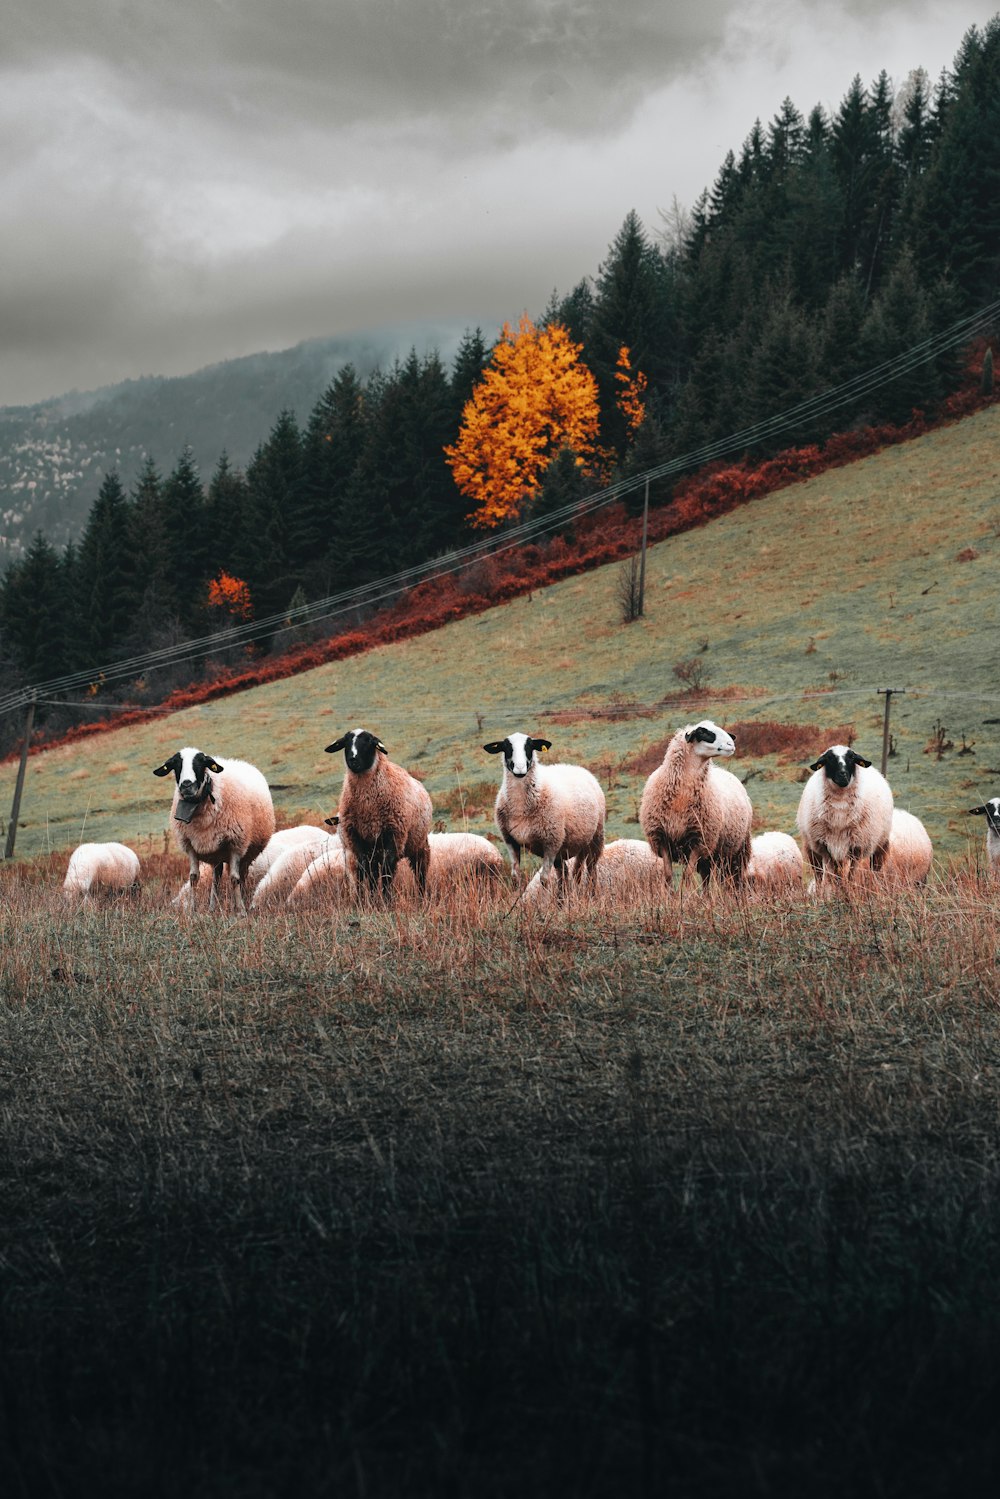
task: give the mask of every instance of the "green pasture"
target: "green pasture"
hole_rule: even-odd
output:
[[[888,770],[899,803],[923,817],[941,856],[960,855],[982,830],[964,810],[1000,788],[996,557],[1000,543],[1000,408],[994,407],[953,426],[779,492],[650,549],[646,616],[632,625],[619,622],[616,563],[419,637],[163,719],[34,756],[30,759],[17,840],[18,858],[69,848],[85,838],[164,846],[169,792],[150,772],[178,747],[192,742],[217,756],[249,758],[269,776],[281,820],[316,820],[336,805],[344,762],[323,747],[351,726],[365,725],[381,735],[393,757],[425,778],[441,827],[490,831],[498,765],[480,746],[516,728],[545,735],[554,743],[551,758],[585,762],[608,790],[609,836],[634,835],[646,756],[680,724],[708,716],[732,728],[758,722],[816,726],[808,755],[739,755],[731,767],[746,778],[759,826],[793,830],[804,764],[843,726],[853,726],[855,746],[879,761],[883,687],[907,689],[892,709],[896,752]],[[0,766],[0,814],[10,807],[16,764]],[[695,659],[703,684],[694,691],[675,675],[674,665]]]

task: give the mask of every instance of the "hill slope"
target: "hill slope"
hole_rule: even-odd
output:
[[[425,778],[442,823],[490,830],[497,766],[480,745],[515,728],[547,734],[554,758],[579,759],[597,771],[609,794],[609,835],[634,835],[641,786],[666,737],[683,722],[710,715],[735,730],[741,753],[732,768],[746,776],[760,826],[793,829],[802,767],[851,725],[859,749],[879,761],[883,686],[908,689],[892,708],[897,751],[888,770],[899,802],[923,817],[941,854],[955,854],[981,838],[981,825],[963,812],[1000,788],[1000,698],[996,685],[998,605],[994,561],[1000,548],[1000,408],[771,495],[650,550],[646,618],[628,626],[618,621],[616,564],[558,584],[442,630],[166,718],[31,757],[17,855],[71,846],[85,837],[133,842],[165,834],[168,797],[149,771],[181,744],[195,743],[223,759],[234,753],[261,765],[285,818],[314,818],[335,807],[343,764],[322,748],[349,727],[364,723],[380,733],[393,756]],[[699,692],[686,692],[672,667],[693,660],[705,679]],[[9,807],[15,767],[7,765],[0,780],[0,812]],[[952,749],[924,754],[939,728]]]

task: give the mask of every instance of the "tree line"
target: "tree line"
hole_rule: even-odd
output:
[[[818,105],[805,117],[788,98],[768,125],[757,122],[688,214],[677,209],[652,233],[630,212],[594,276],[549,299],[538,328],[564,330],[596,390],[595,441],[576,453],[557,423],[551,424],[536,482],[525,488],[521,510],[559,505],[608,479],[637,473],[764,420],[903,353],[1000,295],[1000,17],[966,33],[953,64],[934,84],[918,69],[896,90],[884,71],[867,87],[858,76],[830,116]],[[304,424],[284,410],[243,472],[222,456],[206,484],[185,449],[165,475],[150,457],[128,490],[117,472],[107,474],[79,542],[58,553],[40,533],[0,583],[0,675],[5,686],[36,682],[208,633],[250,608],[258,619],[410,566],[465,543],[488,514],[459,489],[446,449],[454,455],[495,353],[478,328],[467,333],[449,369],[437,354],[411,355],[364,381],[347,365],[320,396]],[[956,354],[949,352],[749,450],[756,456],[863,422],[906,420],[915,406],[929,411],[957,379]],[[642,411],[622,400],[623,350],[631,378],[641,380]],[[177,678],[129,684],[129,700],[151,700]],[[485,523],[503,523],[512,510],[494,506]]]

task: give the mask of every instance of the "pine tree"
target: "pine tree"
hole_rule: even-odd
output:
[[[650,242],[635,211],[629,212],[598,274],[590,350],[590,367],[597,380],[601,404],[601,442],[623,456],[629,437],[616,402],[615,374],[619,350],[626,344],[637,367],[642,369],[654,390],[662,387],[665,371],[664,352],[669,338],[668,329],[667,282],[660,254]]]
[[[216,538],[209,527],[206,497],[191,448],[185,445],[174,467],[162,485],[161,513],[166,524],[172,564],[172,590],[181,621],[188,626],[200,623],[205,587],[212,573]]]
[[[130,507],[117,470],[106,475],[90,511],[80,544],[78,556],[79,596],[83,612],[81,623],[81,648],[87,655],[89,664],[100,665],[122,651],[136,606],[137,576],[142,576],[143,558],[133,554]]]
[[[75,664],[69,658],[68,641],[78,622],[67,618],[64,585],[65,578],[58,555],[39,529],[22,558],[9,567],[0,586],[0,627],[4,653],[12,659],[24,684],[37,684],[61,676]]]
[[[246,524],[234,572],[248,584],[258,619],[268,616],[282,609],[301,579],[301,573],[308,561],[306,547],[309,533],[304,521],[306,517],[303,448],[295,414],[286,409],[279,415],[266,441],[259,446],[246,472]]]
[[[899,259],[882,290],[869,309],[862,327],[860,345],[864,366],[870,368],[907,352],[923,342],[934,331],[928,296],[920,285],[912,256],[907,251]],[[922,364],[898,376],[868,396],[874,416],[897,422],[907,421],[915,407],[927,408],[941,394],[933,365]]]

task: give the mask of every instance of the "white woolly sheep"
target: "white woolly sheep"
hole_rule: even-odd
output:
[[[797,823],[819,892],[832,879],[847,880],[855,869],[880,871],[888,849],[894,804],[891,789],[883,776],[871,766],[871,762],[844,745],[834,745],[809,767],[814,772],[804,786],[798,809]]]
[[[983,804],[968,810],[970,815],[983,815],[986,819],[986,853],[991,877],[1000,879],[1000,797],[995,797]]]
[[[628,903],[637,903],[645,899],[658,897],[662,888],[662,864],[644,839],[615,839],[606,843],[596,869],[595,891],[598,898],[607,898]],[[526,906],[542,905],[552,893],[552,885],[543,885],[538,870],[529,882],[524,892],[523,901]],[[574,875],[578,860],[567,860],[567,877]]]
[[[551,747],[550,741],[518,732],[484,746],[486,753],[504,755],[504,774],[495,805],[495,820],[509,851],[515,880],[521,883],[521,855],[523,848],[543,859],[539,882],[546,885],[554,868],[559,888],[563,886],[567,860],[575,858],[574,877],[579,883],[585,868],[592,883],[603,848],[606,802],[602,788],[592,773],[583,766],[559,763],[542,767],[536,756]]]
[[[330,906],[343,904],[350,896],[350,887],[345,850],[342,844],[332,840],[329,845],[317,851],[313,850],[312,860],[303,871],[286,898],[285,905],[293,909],[301,909],[316,905]],[[399,876],[409,867],[402,864],[397,867]]]
[[[750,856],[751,803],[744,786],[735,775],[711,763],[718,756],[730,756],[736,751],[733,737],[709,719],[678,730],[670,740],[662,762],[647,779],[640,805],[640,824],[654,854],[660,858],[668,887],[672,880],[672,860],[685,860],[685,875],[694,865],[706,884],[714,870],[720,877],[740,882]]]
[[[933,846],[925,827],[919,818],[905,810],[893,808],[888,849],[880,870],[880,879],[883,883],[897,887],[922,885],[926,883],[933,859]]]
[[[141,862],[132,848],[118,842],[92,842],[79,845],[71,854],[62,890],[66,902],[83,901],[99,891],[111,895],[138,894]]]
[[[251,909],[258,910],[284,900],[297,883],[303,873],[318,855],[330,847],[341,848],[341,840],[337,835],[321,829],[314,829],[317,836],[307,841],[300,841],[277,851],[277,855],[255,888],[251,901]]]
[[[272,835],[265,847],[253,862],[248,871],[246,885],[247,891],[253,891],[287,849],[310,844],[317,848],[330,834],[329,828],[306,824],[278,830]]]
[[[504,869],[504,858],[489,840],[479,835],[464,833],[431,833],[428,838],[429,856],[427,871],[427,893],[439,894],[444,890],[498,876]],[[345,862],[341,845],[337,842],[333,848],[316,851],[287,898],[286,904],[294,908],[317,903],[341,904],[348,893]],[[417,888],[412,869],[405,858],[397,866],[393,892],[414,896]]]
[[[237,759],[228,759],[224,765],[198,749],[186,746],[153,771],[161,778],[173,773],[176,781],[171,810],[173,831],[178,846],[189,859],[189,882],[192,902],[203,862],[214,869],[209,907],[212,911],[219,897],[223,868],[229,871],[230,884],[239,912],[246,914],[244,894],[247,871],[273,835],[275,819],[271,795],[266,780],[256,767]]]
[[[752,837],[750,857],[745,873],[746,882],[751,889],[758,892],[774,892],[802,888],[803,857],[798,844],[790,835],[775,830]]]
[[[329,754],[344,749],[346,769],[338,808],[339,830],[347,858],[348,869],[355,883],[383,895],[390,891],[399,859],[409,859],[421,893],[425,888],[429,853],[428,838],[432,817],[432,802],[424,786],[403,768],[389,760],[387,750],[378,737],[363,729],[354,729],[325,748]]]

